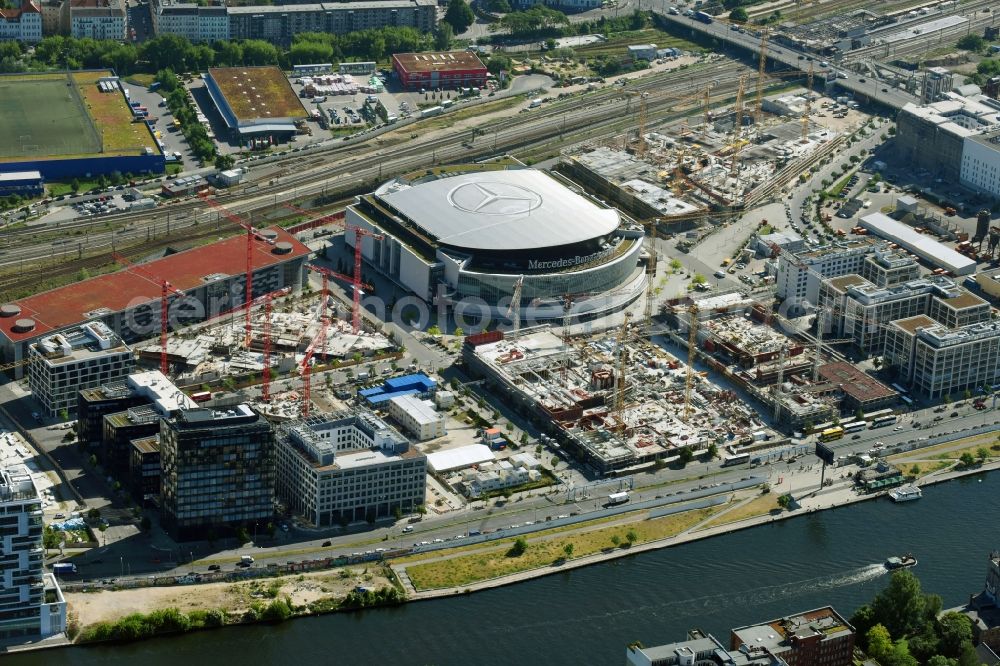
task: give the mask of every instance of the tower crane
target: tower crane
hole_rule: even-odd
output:
[[[327,319],[328,315],[327,311],[329,299],[331,295],[329,287],[329,278],[338,279],[352,284],[352,289],[356,279],[352,276],[333,271],[327,268],[313,264],[306,264],[305,268],[318,273],[322,276],[322,295],[321,316]],[[367,283],[360,283],[363,288],[371,291],[375,288]],[[325,341],[322,353],[326,354]]]
[[[184,292],[174,287],[170,282],[152,274],[132,263],[121,254],[113,253],[113,257],[116,262],[123,265],[125,271],[157,285],[161,288],[160,307],[160,371],[167,376],[169,368],[167,348],[169,319],[169,296],[173,294],[182,298],[187,296]],[[247,324],[249,332],[249,318]]]
[[[300,365],[301,372],[303,380],[303,389],[301,411],[303,417],[309,417],[311,398],[311,361],[321,341],[325,345],[329,321],[325,316],[322,320],[320,331],[317,337],[313,338],[306,350]]]
[[[346,224],[343,219],[343,215],[339,213],[314,218],[313,222],[338,222],[345,233],[345,241],[347,232],[353,231],[355,235],[354,244],[354,272],[352,280],[353,286],[352,327],[352,333],[356,335],[360,330],[360,299],[362,291],[361,271],[362,263],[362,256],[361,237],[368,237],[374,240],[382,240],[385,236],[364,228]],[[310,216],[310,211],[286,202],[285,207]]]
[[[262,386],[262,400],[267,403],[270,399],[270,386],[272,343],[271,335],[272,317],[272,302],[274,298],[286,295],[292,291],[288,286],[280,290],[267,293],[251,302],[251,308],[263,304],[264,310],[264,316],[262,324],[263,359]]]
[[[507,311],[506,315],[512,319],[512,336],[516,337],[519,331],[520,323],[520,314],[521,294],[525,275],[521,275],[514,284],[510,305]]]
[[[808,72],[806,102],[804,112],[802,118],[802,132],[801,141],[804,145],[808,140],[808,134],[811,110],[813,83],[813,76],[814,72],[813,67],[814,64],[811,60]]]
[[[248,222],[229,210],[215,199],[209,199],[207,190],[199,194],[202,200],[217,211],[229,221],[244,229],[247,233],[246,252],[246,271],[244,304],[246,313],[245,330],[245,346],[249,347],[251,335],[251,309],[250,304],[253,299],[253,289],[252,285],[253,275],[253,243],[258,231]]]
[[[696,356],[698,316],[698,308],[696,303],[692,302],[688,309],[689,321],[687,370],[684,397],[684,420],[688,421],[693,410],[691,404],[691,397],[694,379],[694,364]]]
[[[616,337],[615,395],[614,395],[612,412],[615,422],[623,426],[622,417],[626,387],[626,377],[627,353],[625,344],[631,316],[631,312],[625,312],[624,321]]]
[[[763,26],[761,30],[761,38],[759,50],[759,60],[758,75],[756,83],[756,95],[754,115],[754,122],[755,128],[760,128],[760,119],[762,111],[762,105],[764,82],[766,72],[767,52],[767,47],[769,35],[768,26]]]
[[[738,174],[738,166],[739,154],[742,148],[742,141],[741,134],[743,118],[743,105],[746,83],[746,75],[741,75],[739,81],[734,107],[735,118],[734,119],[734,137],[731,154],[731,170],[730,175],[734,177]]]

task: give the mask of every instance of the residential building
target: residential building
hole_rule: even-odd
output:
[[[584,11],[588,9],[601,8],[601,0],[516,0],[510,4],[516,9],[523,10],[540,4],[566,11]]]
[[[126,37],[126,15],[125,0],[69,0],[64,5],[64,11],[68,11],[69,15],[70,36],[78,39],[87,38],[102,40],[115,40],[124,41]]]
[[[17,41],[29,44],[38,43],[42,38],[42,20],[41,9],[35,0],[24,0],[19,8],[5,9],[0,9],[0,41]]]
[[[647,647],[636,645],[628,646],[626,653],[626,666],[785,666],[784,662],[761,649],[727,650],[714,636],[697,631],[689,632],[686,640],[664,645]]]
[[[446,435],[445,420],[445,415],[437,411],[432,401],[422,399],[413,395],[396,396],[390,400],[388,405],[389,415],[407,431],[419,441],[425,441]]]
[[[730,651],[743,650],[762,650],[792,666],[851,666],[853,662],[853,652],[855,640],[855,630],[844,618],[831,607],[827,606],[762,623],[732,629],[730,637]]]
[[[229,40],[229,16],[226,6],[222,4],[205,6],[192,2],[179,2],[175,0],[152,0],[150,7],[153,31],[156,35],[171,34],[182,36],[194,43],[208,43]]]
[[[130,489],[136,501],[142,502],[149,498],[160,496],[161,464],[158,434],[152,436],[137,438],[131,442],[129,470]]]
[[[29,351],[33,360],[29,365],[28,383],[32,392],[41,405],[43,413],[50,417],[54,417],[64,410],[69,414],[76,410],[79,390],[95,387],[127,376],[134,369],[135,361],[132,350],[108,327],[100,321],[91,321],[77,328],[45,337],[30,346]]]
[[[277,434],[277,494],[289,508],[317,526],[328,526],[364,520],[373,520],[412,512],[425,501],[427,458],[414,449],[400,433],[370,412],[358,411],[313,415],[304,420],[282,425]]]
[[[50,575],[43,575],[42,516],[42,503],[28,468],[22,464],[0,469],[0,565],[0,641],[33,637],[43,638],[66,630],[66,604],[55,578]]]
[[[175,539],[186,540],[205,537],[227,529],[263,527],[274,516],[275,450],[274,433],[269,423],[244,403],[225,411],[206,409],[183,409],[173,418],[161,420],[160,441],[161,471],[161,508],[163,525]]]
[[[407,53],[393,54],[392,59],[393,70],[403,88],[409,90],[457,89],[461,87],[485,87],[487,70],[485,66],[476,54],[470,51],[453,51],[449,52]]]
[[[974,323],[958,329],[949,328],[923,315],[893,322],[887,328],[885,361],[894,366],[902,379],[909,384],[912,392],[933,400],[948,395],[956,395],[965,390],[974,391],[981,386],[993,386],[1000,377],[1000,321],[989,321]]]
[[[356,0],[347,2],[281,5],[271,6],[235,6],[227,8],[230,39],[261,39],[284,45],[291,43],[294,36],[302,32],[327,32],[337,34],[388,27],[411,27],[424,32],[432,31],[437,25],[437,3],[433,0]]]

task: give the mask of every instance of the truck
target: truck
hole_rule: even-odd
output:
[[[162,83],[158,81],[154,81],[148,88],[149,93],[150,92],[154,92],[160,88]]]
[[[244,566],[248,566],[253,565],[255,561],[253,557],[248,555],[243,555],[240,559],[240,565]]]
[[[529,104],[528,108],[536,108],[542,105],[542,103],[543,103],[541,98],[534,98],[536,99],[531,100]]]
[[[628,502],[630,498],[628,491],[622,491],[620,492],[612,493],[608,495],[607,504],[609,506],[620,505]]]
[[[76,574],[78,570],[76,565],[72,563],[61,562],[53,565],[52,568],[54,574],[61,576],[71,574]]]

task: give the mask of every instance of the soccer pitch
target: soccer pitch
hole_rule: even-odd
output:
[[[82,101],[75,83],[67,76],[33,77],[29,76],[22,78],[0,77],[0,127],[4,128],[0,136],[0,159],[21,158],[40,158],[64,155],[92,155],[102,152],[99,135]]]

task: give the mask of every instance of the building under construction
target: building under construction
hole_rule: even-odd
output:
[[[709,382],[704,373],[692,371],[680,358],[642,338],[637,339],[626,326],[614,337],[569,340],[558,336],[549,326],[526,329],[513,336],[497,331],[467,337],[462,354],[469,371],[486,379],[488,387],[516,409],[541,421],[555,440],[602,475],[629,470],[676,456],[684,446],[695,452],[747,439],[765,427],[753,410],[730,393]]]

